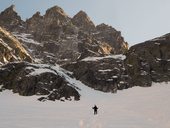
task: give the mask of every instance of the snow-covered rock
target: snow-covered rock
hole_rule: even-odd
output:
[[[20,62],[22,63],[10,63],[6,65],[4,65],[0,67],[0,85],[4,85],[1,87],[4,89],[10,89],[14,92],[24,96],[40,95],[42,96],[38,99],[42,101],[47,100],[59,100],[64,97],[67,100],[71,100],[73,96],[75,100],[79,100],[81,95],[77,92],[80,90],[76,84],[77,83],[71,82],[73,81],[71,77],[66,74],[69,74],[69,72],[65,72],[65,70],[58,67],[60,66],[54,66],[39,64],[32,64],[24,62]]]

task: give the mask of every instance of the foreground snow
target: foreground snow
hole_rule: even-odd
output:
[[[14,94],[10,91],[5,91],[0,94],[0,127],[3,128],[170,128],[170,99],[169,101],[170,93],[170,84],[155,84],[151,87],[147,88],[136,87],[126,90],[120,91],[116,94],[111,94],[93,91],[93,90],[85,87],[81,89],[84,89],[81,101],[75,102],[58,102],[60,101],[53,102],[49,101],[43,102],[36,101],[37,97],[36,96],[28,97],[18,96],[18,94]],[[99,114],[96,116],[94,116],[91,108],[95,104],[97,104],[99,108]],[[88,94],[88,89],[91,90]]]

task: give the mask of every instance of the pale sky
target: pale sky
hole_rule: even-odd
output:
[[[8,7],[12,4],[16,4],[16,9],[19,14],[23,20],[32,16],[36,11],[40,11],[42,15],[44,14],[47,9],[55,5],[57,5],[64,9],[67,14],[72,18],[78,11],[83,10],[86,12],[96,25],[101,23],[105,23],[110,25],[122,32],[122,34],[126,41],[131,45],[145,41],[165,34],[170,32],[170,15],[169,17],[170,9],[170,0],[1,0],[0,5],[0,11],[2,11]]]

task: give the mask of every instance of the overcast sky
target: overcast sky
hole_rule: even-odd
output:
[[[16,4],[16,9],[19,14],[24,20],[32,16],[36,11],[40,11],[42,16],[48,8],[57,5],[64,9],[67,14],[71,17],[81,10],[87,11],[86,12],[95,24],[105,23],[110,25],[122,32],[122,34],[127,42],[131,45],[142,42],[144,41],[170,32],[170,15],[169,17],[170,9],[170,0],[1,0],[0,5],[0,11],[2,11],[6,8],[12,4]]]

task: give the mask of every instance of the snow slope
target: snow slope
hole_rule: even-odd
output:
[[[170,84],[161,83],[163,84],[154,84],[154,86],[146,88],[136,87],[126,90],[120,91],[116,94],[112,94],[104,93],[92,90],[87,87],[83,87],[83,95],[81,101],[73,102],[68,101],[64,102],[57,101],[55,102],[48,101],[44,102],[40,102],[36,100],[38,96],[34,96],[28,97],[18,96],[18,94],[14,94],[10,91],[5,91],[0,94],[0,128],[63,128],[169,128],[170,126],[170,99],[169,101],[170,93]],[[93,116],[92,105],[97,104],[99,108],[99,113],[97,116]]]

